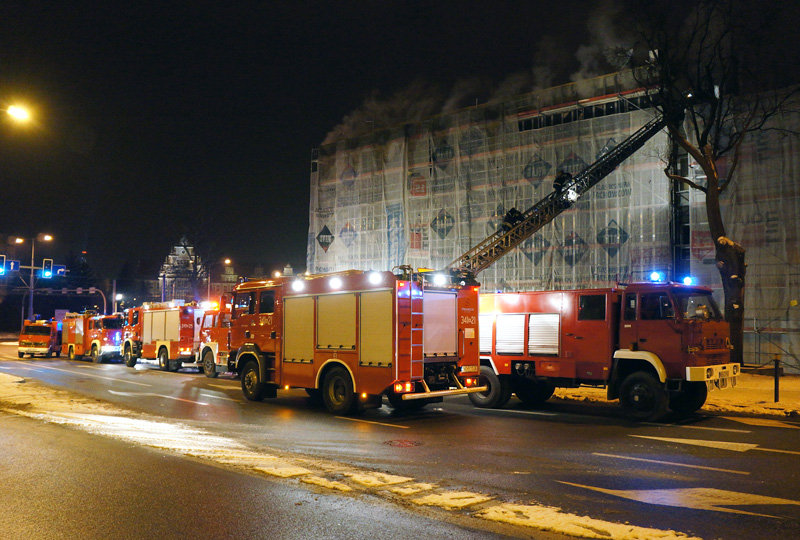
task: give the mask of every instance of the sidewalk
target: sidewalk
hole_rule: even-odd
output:
[[[800,375],[785,375],[779,378],[779,402],[774,403],[774,381],[773,376],[748,374],[739,375],[736,387],[709,392],[707,400],[702,410],[745,416],[768,416],[800,419]],[[605,401],[606,389],[587,388],[557,389],[552,399],[560,399],[582,401]]]
[[[800,419],[800,375],[785,375],[779,378],[779,402],[774,403],[774,380],[772,375],[757,375],[748,373],[739,375],[736,387],[709,392],[708,398],[702,410],[744,416],[765,416]],[[583,387],[579,388],[557,388],[552,400],[561,399],[571,401],[589,401],[606,402],[606,389]],[[16,336],[0,335],[0,352],[11,355],[16,352]]]

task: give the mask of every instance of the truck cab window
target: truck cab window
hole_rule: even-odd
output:
[[[642,320],[656,320],[674,318],[674,311],[669,296],[662,293],[652,293],[641,295],[641,308],[640,315]]]
[[[605,295],[582,295],[579,297],[578,316],[578,320],[605,320]]]
[[[636,310],[637,306],[636,295],[635,293],[629,293],[625,295],[624,316],[624,320],[632,321],[636,319]]]
[[[137,325],[139,321],[139,311],[134,311],[133,313],[131,325]]]
[[[274,313],[275,295],[274,290],[263,290],[260,294],[259,313],[263,314],[270,313]]]
[[[249,292],[240,292],[235,295],[234,299],[233,314],[232,318],[236,318],[242,315],[254,313],[253,293]]]

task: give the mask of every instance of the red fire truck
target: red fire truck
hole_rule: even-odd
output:
[[[319,397],[331,413],[342,414],[380,406],[382,394],[397,408],[414,408],[449,396],[487,390],[475,384],[479,372],[478,353],[477,286],[453,282],[446,274],[428,275],[403,267],[397,276],[390,272],[345,271],[337,273],[278,278],[271,280],[241,283],[234,288],[229,331],[218,333],[217,342],[202,343],[199,353],[205,366],[213,362],[218,371],[234,371],[240,374],[245,398],[255,400],[277,396],[277,388],[303,387],[313,397]]]
[[[480,296],[480,331],[481,373],[489,388],[485,393],[469,395],[474,404],[481,407],[503,407],[514,392],[525,404],[541,404],[552,395],[555,387],[605,386],[609,400],[618,399],[630,417],[637,419],[657,419],[669,409],[679,414],[692,413],[704,404],[708,390],[735,385],[740,365],[730,362],[729,330],[708,288],[670,283],[638,283],[614,288],[602,289],[484,294]]]
[[[94,312],[87,312],[83,313],[67,313],[62,322],[62,346],[67,348],[69,360],[83,357],[88,354],[94,362],[99,363],[106,359],[119,356],[119,345],[121,341],[122,319],[121,314],[105,315],[98,315]]]
[[[25,321],[19,336],[18,347],[18,357],[22,359],[26,353],[31,357],[37,354],[40,354],[46,357],[53,356],[57,357],[60,356],[62,345],[62,334],[61,323],[54,319],[48,320]]]
[[[228,372],[228,359],[230,348],[230,335],[232,299],[229,295],[223,295],[217,306],[204,312],[199,329],[199,341],[201,345],[198,347],[196,361],[201,371],[209,378],[216,378],[222,372]]]
[[[179,305],[174,302],[167,303],[153,303],[126,310],[123,339],[118,349],[128,367],[134,367],[139,359],[158,360],[159,367],[166,371],[177,371],[185,363],[194,363],[194,359],[198,337],[199,324],[203,310],[194,304]]]

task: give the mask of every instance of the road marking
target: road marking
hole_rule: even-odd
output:
[[[502,413],[509,413],[530,415],[541,416],[557,416],[558,413],[543,412],[537,411],[529,411],[509,409],[493,409],[475,408],[475,412]]]
[[[750,472],[725,469],[706,466],[695,465],[673,462],[635,457],[601,453],[593,453],[593,455],[613,458],[652,463],[698,469],[730,473],[734,474],[749,475]]]
[[[199,395],[203,397],[211,398],[216,399],[238,402],[239,400],[231,398],[219,396],[217,396],[205,393],[200,393]]]
[[[412,481],[414,478],[398,476],[379,472],[347,472],[343,474],[355,482],[363,486],[372,488],[376,487],[399,484]]]
[[[238,384],[234,385],[224,385],[216,384],[206,383],[206,386],[221,389],[227,390],[238,387],[239,386]]]
[[[725,507],[729,506],[770,505],[800,505],[800,501],[766,496],[722,490],[714,488],[688,488],[641,490],[614,490],[562,481],[557,481],[560,483],[635,501],[651,504],[684,508],[775,518],[780,517],[767,514],[755,513]]]
[[[756,418],[732,417],[722,417],[728,420],[735,421],[749,425],[765,427],[772,427],[792,429],[800,429],[800,427],[792,424],[777,420],[772,419]]]
[[[59,371],[82,377],[85,376],[125,383],[133,385],[143,386],[147,387],[151,387],[152,385],[144,383],[135,382],[117,378],[103,376],[87,373],[78,373],[74,371],[58,368],[52,367],[36,366],[42,369]],[[22,364],[30,365],[26,363]]]
[[[648,425],[660,427],[671,427],[687,429],[693,429],[715,431],[721,432],[740,433],[752,433],[752,430],[747,430],[728,428],[720,428],[700,426],[688,425],[672,424],[656,423],[642,422],[641,425]]]
[[[657,440],[682,444],[708,447],[734,451],[741,452],[745,452],[751,450],[758,450],[767,452],[782,453],[794,455],[800,455],[800,452],[796,451],[764,448],[760,448],[758,444],[752,443],[740,443],[720,441],[699,440],[693,439],[667,438],[639,435],[629,435],[633,437]]]
[[[343,420],[348,420],[348,421],[378,425],[396,428],[409,429],[410,426],[406,426],[373,421],[364,420],[362,419],[353,418],[337,416],[335,418]]]
[[[111,390],[107,390],[112,394],[117,395],[133,397],[144,396],[150,396],[157,397],[179,401],[201,405],[205,406],[210,405],[207,403],[194,401],[183,398],[181,398],[154,393],[144,392],[124,392]]]
[[[333,489],[344,492],[352,491],[352,488],[340,482],[329,480],[319,476],[313,475],[309,475],[301,478],[302,482],[329,489]]]

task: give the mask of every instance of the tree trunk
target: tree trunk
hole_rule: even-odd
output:
[[[730,337],[733,348],[731,355],[731,362],[743,363],[744,298],[745,274],[746,270],[745,257],[745,249],[740,245],[724,237],[715,240],[716,252],[716,263],[720,274],[723,287],[725,316],[730,325]]]

